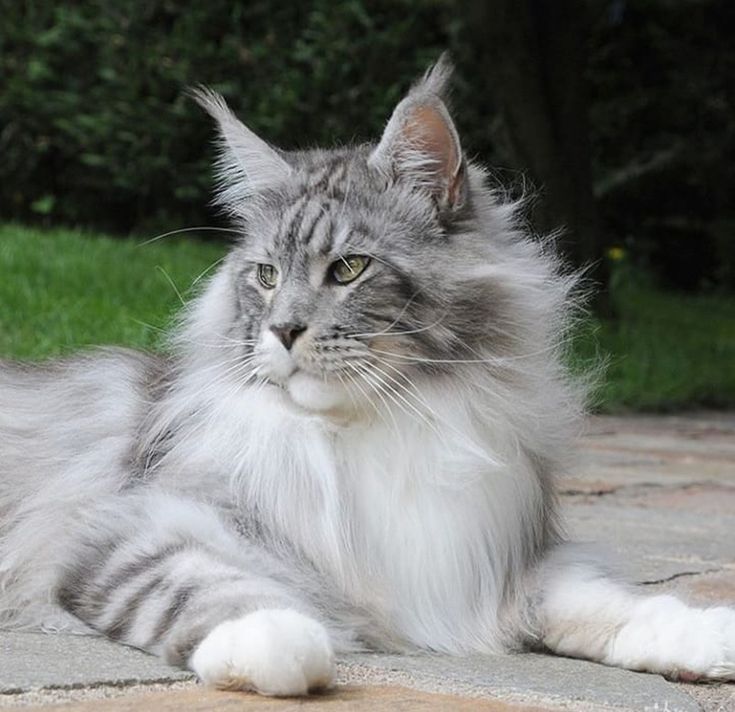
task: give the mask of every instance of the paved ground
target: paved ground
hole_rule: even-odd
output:
[[[690,685],[669,683],[661,677],[611,669],[581,661],[536,655],[462,659],[366,655],[347,656],[340,662],[340,686],[326,697],[285,701],[204,690],[185,673],[176,671],[141,653],[99,640],[73,636],[0,633],[0,706],[25,706],[27,710],[54,705],[66,710],[122,712],[132,710],[232,710],[282,712],[310,707],[311,712],[359,710],[442,710],[502,712],[563,709],[587,712],[621,710],[735,712],[735,685]],[[584,445],[588,461],[582,475],[562,481],[562,491],[571,537],[605,543],[632,577],[650,589],[678,591],[701,602],[735,602],[735,415],[704,414],[686,417],[597,418],[591,421]]]

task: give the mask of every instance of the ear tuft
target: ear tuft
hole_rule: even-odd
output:
[[[421,94],[432,95],[446,102],[449,91],[449,87],[454,73],[454,68],[447,52],[443,52],[440,56],[436,63],[428,68],[421,79],[412,87],[410,94],[417,96]]]
[[[436,200],[441,209],[454,209],[463,205],[466,195],[465,164],[458,134],[443,100],[453,70],[445,53],[439,60],[409,92],[407,96],[399,103],[389,121],[379,144],[370,156],[369,164],[382,172],[392,174],[401,179],[410,181],[419,188],[428,191]]]
[[[216,121],[219,132],[219,153],[216,166],[218,187],[216,201],[230,212],[237,214],[242,211],[244,203],[252,196],[287,179],[292,169],[279,152],[264,141],[248,128],[236,117],[220,94],[204,86],[200,86],[189,90],[189,96]]]

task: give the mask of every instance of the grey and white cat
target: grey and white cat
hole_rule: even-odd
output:
[[[668,595],[649,596],[614,580],[581,548],[565,543],[557,518],[553,479],[571,466],[583,395],[560,360],[575,279],[564,275],[550,248],[524,233],[516,208],[487,187],[484,170],[467,160],[442,97],[449,69],[441,62],[399,103],[378,145],[288,153],[274,149],[240,123],[216,94],[201,90],[196,98],[218,122],[221,138],[220,197],[242,237],[185,314],[169,357],[109,349],[43,365],[0,364],[0,621],[6,626],[95,631],[193,669],[206,684],[276,695],[300,694],[331,684],[334,652],[364,648],[397,651],[425,650],[456,654],[508,651],[530,646],[629,668],[692,678],[735,679],[735,609],[695,609]]]

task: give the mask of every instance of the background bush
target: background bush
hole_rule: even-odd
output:
[[[222,92],[253,129],[284,148],[350,140],[374,134],[409,78],[414,76],[436,57],[447,40],[436,12],[440,3],[392,2],[370,3],[370,13],[362,2],[272,3],[219,0],[203,3],[156,0],[87,0],[73,4],[17,3],[7,6],[0,70],[4,85],[0,94],[1,139],[0,209],[6,217],[25,219],[48,216],[55,221],[126,232],[207,222],[211,125],[185,94],[186,87],[203,82]],[[425,51],[406,55],[404,38],[415,31],[424,37]]]
[[[374,138],[407,85],[445,48],[452,49],[459,66],[455,105],[469,154],[508,170],[504,175],[520,183],[519,164],[492,96],[478,89],[477,78],[486,72],[460,0],[313,0],[306,2],[211,0],[205,3],[164,0],[79,0],[73,3],[4,1],[0,24],[0,218],[88,227],[120,233],[142,233],[210,223],[216,218],[209,212],[211,126],[185,95],[184,87],[201,82],[220,90],[250,126],[271,141],[287,148]],[[588,79],[594,188],[607,244],[627,244],[637,260],[654,266],[664,282],[687,288],[735,286],[735,107],[731,87],[735,69],[735,49],[725,28],[735,26],[735,5],[725,0],[588,1]]]

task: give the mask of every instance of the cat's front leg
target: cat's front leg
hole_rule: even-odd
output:
[[[190,668],[206,683],[223,689],[252,690],[266,695],[292,696],[331,686],[334,675],[334,653],[329,633],[303,598],[279,574],[279,563],[266,552],[229,531],[213,508],[172,497],[133,498],[111,518],[100,515],[84,525],[84,537],[78,544],[78,555],[61,577],[56,597],[62,606],[95,629],[117,641],[151,652],[178,666]]]
[[[735,680],[735,609],[722,606],[707,608],[692,607],[672,595],[648,595],[639,589],[618,582],[609,576],[579,547],[565,545],[551,553],[539,570],[534,613],[539,641],[546,647],[560,654],[594,660],[608,665],[663,674],[674,679],[697,680]]]

